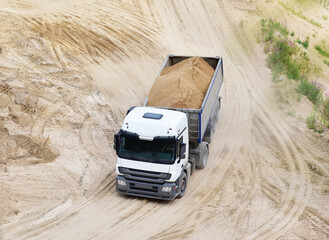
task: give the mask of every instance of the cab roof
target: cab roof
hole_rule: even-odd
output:
[[[178,111],[164,109],[151,107],[134,107],[127,115],[123,122],[122,129],[127,131],[136,133],[142,136],[150,137],[161,136],[175,136],[179,135],[181,131],[183,131],[184,127],[187,127],[187,121],[186,114]]]

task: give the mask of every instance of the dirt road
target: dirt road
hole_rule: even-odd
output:
[[[303,122],[289,117],[281,108],[277,100],[262,48],[253,37],[253,31],[249,35],[239,28],[241,18],[255,24],[260,21],[259,9],[271,9],[279,6],[274,2],[256,1],[110,1],[59,1],[35,0],[31,1],[7,0],[0,7],[2,26],[0,45],[2,52],[0,56],[0,121],[0,162],[1,204],[0,239],[295,239],[329,239],[329,143],[327,139],[308,130]],[[168,54],[223,56],[225,81],[221,91],[222,107],[219,123],[212,143],[207,167],[195,173],[191,179],[185,197],[171,202],[165,202],[118,195],[115,190],[115,154],[112,149],[113,134],[118,130],[129,106],[142,104],[165,57]]]

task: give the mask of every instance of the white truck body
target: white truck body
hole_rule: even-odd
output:
[[[209,152],[209,148],[208,143],[210,143],[217,123],[220,106],[220,101],[219,92],[223,79],[223,65],[222,58],[216,57],[204,57],[204,60],[210,64],[215,70],[215,71],[202,105],[201,109],[162,108],[156,107],[147,107],[147,98],[143,107],[133,107],[129,110],[120,130],[115,136],[114,147],[118,155],[116,167],[116,188],[119,193],[137,196],[169,200],[176,198],[184,195],[188,180],[195,168],[204,168],[206,164]],[[162,68],[159,74],[160,75],[163,69],[179,62],[187,58],[186,56],[180,56],[168,55]]]

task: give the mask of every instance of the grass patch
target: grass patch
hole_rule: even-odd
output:
[[[262,27],[263,40],[266,42],[264,49],[268,54],[267,61],[268,65],[272,68],[272,80],[276,82],[276,80],[280,74],[284,74],[290,79],[298,80],[309,71],[309,59],[306,53],[301,51],[301,49],[294,42],[289,40],[289,32],[287,28],[280,23],[276,21],[271,19],[267,20],[264,19],[261,21]],[[308,47],[308,37],[303,44]]]
[[[325,51],[320,45],[315,45],[315,47],[314,47],[318,52],[320,54],[325,57],[329,58],[329,52]]]
[[[310,116],[308,118],[307,116],[306,123],[307,127],[310,129],[315,129],[316,125],[316,116],[315,112],[312,112]]]
[[[290,110],[287,112],[287,115],[292,116],[294,115],[294,111]]]
[[[324,60],[323,62],[329,67],[329,61]]]
[[[298,40],[297,38],[296,42],[301,45],[306,49],[308,48],[309,44],[309,38],[308,35],[304,41],[301,41],[298,36]]]
[[[280,1],[279,4],[284,7],[284,8],[292,13],[297,16],[314,25],[320,28],[322,28],[322,25],[318,22],[313,19],[310,19],[306,16],[300,11],[297,12],[297,11],[290,7],[286,4]]]
[[[324,101],[323,106],[323,116],[325,120],[329,122],[329,97],[328,99]]]
[[[262,28],[262,32],[265,37],[265,41],[273,41],[274,39],[274,33],[277,32],[284,36],[286,36],[290,33],[289,32],[286,27],[285,27],[280,23],[271,19],[263,19],[261,20]]]
[[[298,86],[297,88],[297,92],[301,94],[306,96],[311,102],[317,105],[321,102],[322,96],[322,89],[321,85],[318,84],[313,82],[310,83],[306,80],[302,80]]]
[[[308,118],[307,116],[306,123],[306,124],[309,129],[313,129],[315,133],[316,132],[319,133],[323,133],[325,129],[326,125],[326,121],[323,120],[321,116],[322,115],[317,115],[315,111],[314,110]]]
[[[284,39],[280,39],[275,42],[274,41],[272,52],[268,55],[267,62],[269,66],[273,69],[273,73],[276,77],[277,76],[282,73],[285,73],[288,78],[297,80],[301,78],[301,66],[293,57],[296,53],[296,49],[293,45],[292,42],[285,41]]]

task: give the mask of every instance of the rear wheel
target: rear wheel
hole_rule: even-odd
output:
[[[185,172],[183,172],[183,174],[179,183],[179,187],[178,192],[179,193],[177,197],[180,198],[184,196],[186,190],[187,184],[187,176]]]
[[[199,152],[200,156],[199,160],[196,165],[196,166],[198,169],[202,169],[206,167],[207,162],[209,154],[209,148],[207,143],[203,142],[200,145],[200,154]]]
[[[213,128],[213,123],[212,118],[209,122],[207,127],[206,130],[203,140],[204,141],[210,143],[212,142],[213,136],[214,131],[213,130],[214,126]]]
[[[217,103],[212,116],[210,119],[206,129],[205,134],[203,140],[204,141],[210,143],[212,142],[214,133],[216,129],[216,127],[219,117],[219,112],[221,105],[220,98],[218,102],[219,103]]]

